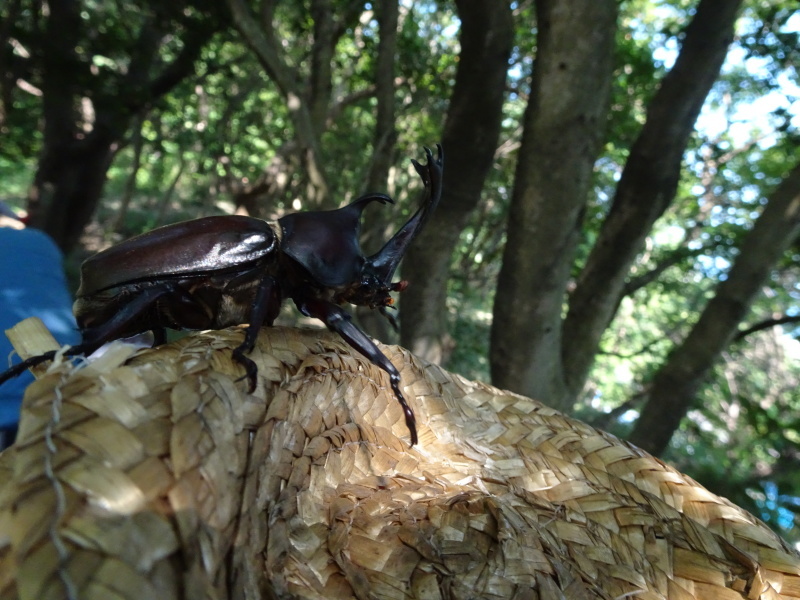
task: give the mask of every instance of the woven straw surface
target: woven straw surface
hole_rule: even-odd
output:
[[[263,331],[252,357],[259,366],[259,384],[250,396],[229,351],[243,339],[239,329],[197,334],[172,344],[136,354],[122,345],[78,372],[66,364],[55,366],[27,390],[18,443],[0,456],[0,599],[342,598],[721,599],[800,598],[800,558],[756,518],[649,455],[532,400],[464,379],[418,360],[396,346],[384,349],[401,371],[405,392],[419,419],[420,444],[411,450],[401,412],[383,374],[328,332],[273,328]]]

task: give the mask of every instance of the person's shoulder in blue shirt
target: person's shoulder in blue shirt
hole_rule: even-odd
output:
[[[3,332],[27,317],[35,316],[40,318],[61,344],[76,344],[80,342],[80,336],[71,310],[72,302],[63,270],[61,252],[51,238],[41,231],[0,226],[0,371],[7,369],[13,349]],[[0,386],[0,429],[14,429],[18,421],[22,396],[27,385],[33,381],[33,377],[27,372],[19,377]],[[19,362],[19,358],[15,357],[12,362]]]

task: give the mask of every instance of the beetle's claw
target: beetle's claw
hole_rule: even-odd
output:
[[[258,370],[256,364],[250,358],[245,356],[242,350],[242,346],[241,346],[234,349],[232,353],[234,360],[240,364],[245,369],[245,375],[237,379],[237,381],[241,381],[247,379],[249,384],[247,392],[252,394],[255,390],[257,382],[257,374]]]
[[[427,169],[420,163],[416,159],[411,159],[412,164],[420,177],[423,181],[423,183],[426,187],[430,185],[430,180]]]
[[[416,419],[413,411],[406,401],[399,387],[400,380],[399,376],[391,376],[390,379],[392,389],[404,412],[405,422],[410,434],[410,445],[413,446],[418,443],[418,438],[416,426]]]
[[[54,359],[58,351],[50,351],[43,354],[31,357],[23,361],[12,366],[7,370],[1,373],[0,374],[0,384],[1,384],[24,373],[28,369],[34,367],[44,362]]]

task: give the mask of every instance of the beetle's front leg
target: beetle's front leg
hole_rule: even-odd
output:
[[[148,288],[120,309],[116,310],[113,317],[96,326],[81,326],[82,343],[70,347],[62,354],[69,357],[80,355],[88,355],[96,350],[105,343],[112,340],[140,333],[142,330],[131,331],[132,324],[156,303],[160,299],[174,292],[174,286],[167,284]],[[51,351],[43,354],[31,357],[15,365],[0,375],[0,383],[17,376],[26,370],[44,362],[54,359],[58,351]],[[95,306],[91,300],[79,298],[76,304],[76,313],[80,315],[89,315],[94,316],[99,315],[104,303]],[[158,336],[157,327],[153,331]]]
[[[336,332],[346,341],[374,364],[389,374],[391,387],[404,412],[405,420],[411,439],[411,446],[416,445],[418,441],[415,416],[413,410],[407,403],[400,389],[400,375],[397,369],[368,336],[361,331],[351,320],[351,315],[334,303],[318,299],[300,300],[294,299],[298,309],[305,315],[322,320],[328,328]]]

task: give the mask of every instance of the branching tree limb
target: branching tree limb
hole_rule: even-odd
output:
[[[763,320],[751,326],[737,332],[733,341],[740,341],[751,334],[780,325],[796,323],[800,323],[800,315],[785,315],[780,317]]]
[[[661,454],[690,407],[699,386],[719,355],[735,336],[738,325],[746,315],[753,301],[770,272],[783,253],[800,233],[800,164],[798,164],[772,194],[763,212],[743,241],[740,252],[726,278],[717,287],[715,294],[684,341],[672,351],[666,361],[653,378],[648,399],[630,437],[630,441],[656,455]]]
[[[115,154],[124,142],[124,137],[135,114],[170,91],[181,81],[193,73],[195,63],[203,47],[215,32],[225,25],[224,20],[189,4],[169,14],[173,27],[181,31],[182,48],[173,60],[163,65],[158,61],[161,38],[158,34],[166,25],[158,12],[144,16],[136,40],[129,47],[127,74],[119,78],[112,74],[95,75],[90,68],[91,63],[78,55],[75,50],[85,43],[89,54],[95,52],[80,14],[81,4],[68,0],[52,0],[42,30],[35,34],[41,36],[41,53],[44,124],[43,146],[34,182],[29,192],[28,209],[31,224],[46,231],[66,253],[73,248],[95,211],[103,190],[107,171]],[[93,123],[84,122],[74,109],[84,97],[91,101],[94,114]],[[115,85],[108,85],[108,79],[116,77]]]
[[[227,0],[233,22],[267,74],[275,84],[286,103],[299,144],[306,172],[314,195],[306,199],[313,205],[319,206],[329,199],[330,195],[328,180],[321,157],[320,132],[315,126],[312,116],[312,107],[299,78],[279,51],[276,43],[272,20],[273,2],[268,0],[263,3],[261,23],[254,15],[244,0]]]
[[[568,410],[586,380],[601,336],[613,318],[630,269],[655,221],[673,201],[679,178],[683,154],[701,108],[710,89],[717,78],[733,35],[741,0],[701,0],[692,21],[687,28],[680,53],[673,67],[665,77],[649,106],[646,123],[631,150],[610,211],[569,301],[569,311],[563,327],[562,361],[564,365],[563,394],[552,399],[557,407]]]
[[[387,189],[387,182],[394,155],[397,140],[395,96],[395,79],[399,15],[398,0],[379,0],[375,5],[380,34],[375,69],[375,96],[377,104],[375,111],[375,128],[373,133],[372,154],[365,182],[364,192],[382,191]],[[366,214],[362,238],[365,248],[377,249],[381,240],[386,239],[386,221],[392,214],[388,211],[370,211]],[[388,321],[375,311],[365,308],[356,310],[359,321],[367,333],[382,340],[390,339]]]

